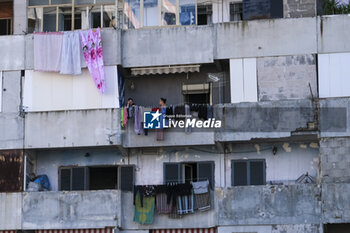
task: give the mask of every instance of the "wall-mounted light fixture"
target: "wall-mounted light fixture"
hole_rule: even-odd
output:
[[[273,146],[272,151],[273,155],[276,155],[277,151],[277,147],[275,146]]]

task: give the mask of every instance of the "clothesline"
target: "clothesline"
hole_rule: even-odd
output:
[[[164,185],[168,184],[169,183],[179,184],[183,184],[183,181],[191,181],[195,182],[202,181],[209,181],[208,178],[196,178],[196,181],[195,181],[192,179],[181,179],[181,181],[175,180],[167,180],[166,184]],[[143,186],[152,186],[163,185],[165,184],[151,184],[147,185],[140,185]]]
[[[180,103],[176,104],[169,104],[166,106],[163,107],[176,106],[192,105],[205,106],[213,106],[210,104],[205,104],[189,103]],[[159,104],[158,106],[147,106],[134,104],[134,105],[128,107],[130,107],[137,106],[147,108],[160,108]],[[124,107],[126,107],[125,105]]]

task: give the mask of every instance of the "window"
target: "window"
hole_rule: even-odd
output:
[[[91,167],[63,167],[59,169],[59,186],[61,191],[68,190],[92,190],[115,189],[120,189],[124,191],[132,191],[134,183],[134,166],[93,166]]]
[[[243,19],[242,12],[242,3],[230,3],[230,21],[239,21]]]
[[[9,0],[10,1],[2,2],[0,0],[0,35],[10,35],[14,32],[12,30],[13,21],[12,23],[13,15],[13,2]]]
[[[183,85],[182,88],[183,93],[184,97],[184,103],[193,104],[210,104],[211,97],[210,86],[208,83],[203,83],[205,84],[191,84]]]
[[[214,161],[208,161],[204,162],[196,162],[190,163],[192,162],[184,163],[164,163],[164,182],[165,184],[173,182],[184,183],[188,183],[192,181],[200,181],[209,180],[210,186],[213,190],[214,186]]]
[[[75,0],[73,6],[72,0],[58,1],[52,0],[48,2],[44,0],[33,0],[29,1],[28,12],[28,32],[41,31],[49,32],[54,31],[63,31],[79,29],[84,29],[102,27],[117,27],[116,23],[115,0],[106,0],[99,4],[94,4],[94,1],[88,0]]]
[[[232,160],[231,163],[231,182],[232,186],[258,185],[263,185],[266,183],[265,160]]]
[[[200,25],[206,25],[211,24],[212,20],[212,7],[211,3],[210,5],[205,4],[207,5],[198,5],[197,8],[197,24]]]
[[[12,19],[0,19],[0,35],[11,35],[12,33]]]

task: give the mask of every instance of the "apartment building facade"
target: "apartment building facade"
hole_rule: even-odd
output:
[[[0,89],[0,232],[54,233],[58,232],[155,233],[181,232],[234,233],[348,232],[350,228],[350,134],[348,113],[350,90],[347,86],[350,72],[347,66],[350,60],[350,15],[318,15],[320,3],[313,1],[220,1],[160,0],[156,1],[80,0],[14,0],[0,2],[0,20],[6,29],[1,28]],[[35,70],[35,33],[87,30],[102,27],[101,33],[106,90],[102,95],[96,88],[82,56],[81,75],[69,75]],[[204,180],[209,180],[210,209],[174,218],[164,214],[154,213],[152,224],[140,224],[134,221],[134,185],[157,185]],[[121,114],[129,97],[133,98],[135,105],[149,108],[158,107],[159,98],[166,98],[168,106],[182,106],[186,104],[212,107],[213,117],[222,122],[221,128],[195,129],[170,128],[164,130],[164,138],[157,140],[157,130],[135,133],[135,121],[130,117],[125,126]],[[51,185],[50,190],[32,191],[29,186],[33,176],[46,175]]]

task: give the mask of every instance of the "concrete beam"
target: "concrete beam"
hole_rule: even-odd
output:
[[[27,113],[25,117],[25,135],[25,148],[44,148],[67,147],[100,146],[121,145],[120,116],[120,109],[102,109],[100,110],[86,110],[66,111],[44,112],[37,112]]]

